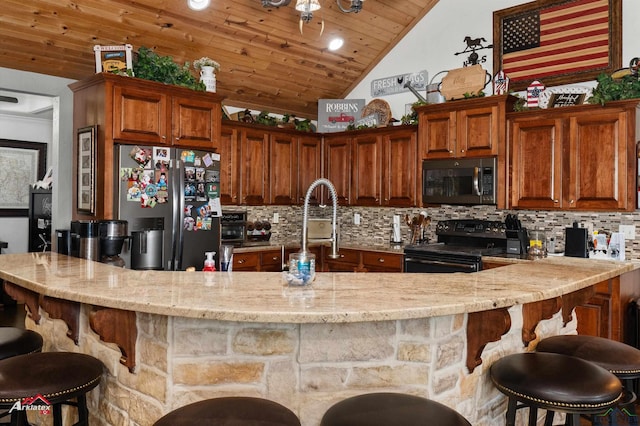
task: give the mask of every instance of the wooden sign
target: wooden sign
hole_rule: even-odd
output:
[[[96,73],[106,72],[126,73],[128,69],[133,75],[132,56],[132,44],[127,44],[125,45],[106,46],[96,45],[94,46]]]
[[[406,84],[410,83],[414,90],[425,90],[428,83],[428,74],[426,70],[423,70],[418,72],[399,75],[373,80],[371,83],[371,96],[376,97],[389,95],[411,91]]]
[[[446,100],[458,99],[465,98],[464,94],[476,95],[484,88],[487,83],[487,72],[483,69],[481,65],[474,65],[472,66],[450,70],[442,80],[440,91]],[[489,80],[492,78],[489,75]]]
[[[349,125],[353,125],[357,119],[362,118],[362,112],[365,106],[365,99],[318,99],[318,132],[327,133],[345,131]]]
[[[586,95],[583,93],[553,93],[549,99],[548,108],[553,108],[569,106],[579,105],[583,104]]]

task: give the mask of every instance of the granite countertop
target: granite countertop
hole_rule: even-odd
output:
[[[556,257],[518,263],[470,274],[334,273],[318,273],[312,285],[304,287],[289,287],[284,284],[281,273],[240,272],[198,272],[134,271],[49,252],[44,253],[10,254],[0,256],[0,278],[20,286],[48,296],[99,306],[164,315],[248,322],[303,323],[337,323],[392,320],[429,317],[487,310],[551,298],[581,289],[640,267],[638,263]]]

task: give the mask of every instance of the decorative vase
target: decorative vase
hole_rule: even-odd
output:
[[[200,80],[206,87],[206,91],[211,92],[216,92],[216,76],[214,72],[214,68],[211,66],[202,66],[200,73]]]

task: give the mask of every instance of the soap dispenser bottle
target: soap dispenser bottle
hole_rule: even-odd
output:
[[[203,272],[204,271],[209,271],[211,272],[216,271],[215,264],[214,255],[215,257],[216,252],[206,252],[206,258],[204,262]]]

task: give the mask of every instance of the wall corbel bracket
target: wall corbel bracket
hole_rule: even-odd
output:
[[[79,335],[80,303],[66,300],[43,296],[41,302],[43,310],[48,313],[50,318],[63,320],[66,324],[68,328],[67,337],[73,340],[76,345],[78,345]]]
[[[98,334],[103,341],[110,343],[115,343],[119,348],[122,354],[120,362],[127,367],[132,374],[135,368],[135,348],[137,337],[136,312],[109,308],[94,307],[89,316],[90,326],[92,330]]]
[[[560,296],[555,298],[529,303],[525,303],[522,308],[523,321],[522,334],[522,340],[525,347],[527,347],[531,341],[536,339],[535,329],[541,320],[550,319],[555,313],[559,311],[562,306],[562,300]]]
[[[37,324],[39,324],[41,317],[39,310],[39,294],[35,292],[15,285],[9,282],[5,281],[4,286],[5,293],[17,302],[25,304],[28,309],[28,316]]]
[[[468,314],[467,327],[467,356],[466,363],[469,373],[472,373],[474,369],[482,363],[482,352],[487,343],[500,340],[501,336],[508,332],[511,327],[511,318],[506,307],[488,311],[474,312]]]

